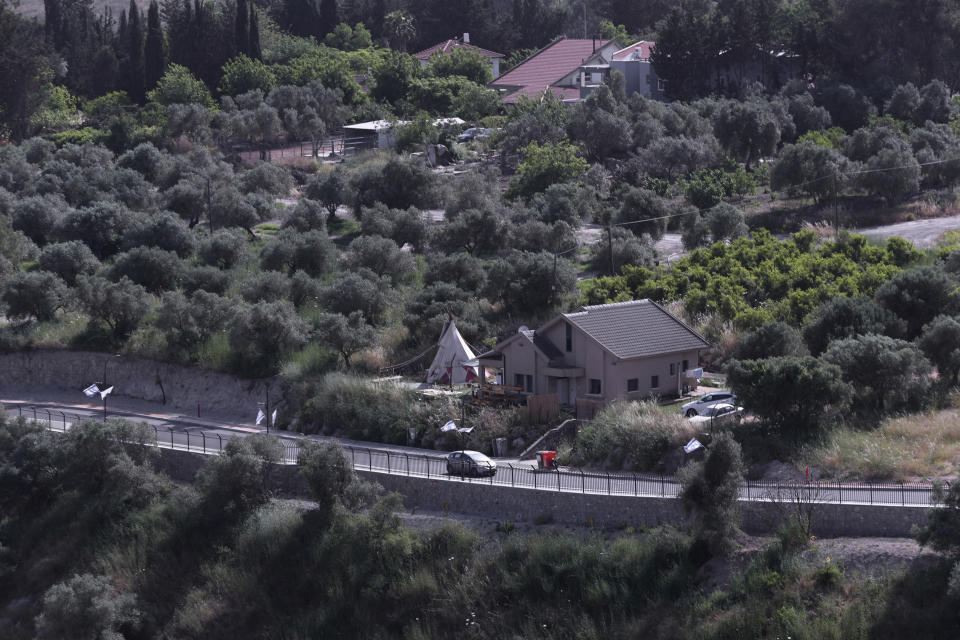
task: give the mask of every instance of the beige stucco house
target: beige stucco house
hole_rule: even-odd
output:
[[[698,365],[701,351],[711,346],[702,336],[654,302],[647,299],[585,307],[575,312],[560,315],[534,331],[525,328],[478,357],[481,381],[485,379],[487,369],[499,370],[504,385],[522,387],[523,393],[534,395],[556,394],[561,405],[576,406],[578,398],[604,403],[619,397],[640,399],[647,396],[681,394]]]

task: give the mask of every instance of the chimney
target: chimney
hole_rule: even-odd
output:
[[[463,41],[466,45],[470,43],[470,36],[468,32],[464,32],[463,37]]]
[[[592,37],[592,48],[594,54],[596,51],[596,35],[595,35],[593,36]]]

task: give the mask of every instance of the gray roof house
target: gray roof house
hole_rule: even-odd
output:
[[[499,370],[503,384],[522,388],[523,393],[535,395],[557,395],[560,405],[575,406],[581,398],[601,405],[616,398],[641,398],[656,395],[679,395],[688,383],[688,371],[698,367],[701,351],[711,346],[703,337],[655,302],[646,299],[633,301],[583,307],[574,312],[560,315],[536,330],[522,327],[518,333],[497,344],[495,348],[477,357],[481,380],[485,380],[486,369]]]

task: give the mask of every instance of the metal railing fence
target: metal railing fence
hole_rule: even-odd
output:
[[[531,464],[499,462],[495,476],[477,477],[448,471],[445,455],[430,455],[367,447],[340,445],[356,470],[407,476],[439,481],[452,481],[567,493],[646,497],[679,498],[682,487],[674,477],[657,474],[589,471],[577,468],[537,469]],[[747,481],[742,484],[740,494],[741,500],[791,502],[796,503],[819,502],[900,506],[929,506],[933,485],[926,483],[823,482],[775,483]],[[154,439],[146,445],[219,456],[231,437],[194,427],[175,428],[150,425]],[[46,423],[49,429],[66,432],[73,423],[98,418],[27,405],[12,405],[7,409],[36,422]],[[299,464],[301,441],[290,436],[281,436],[282,464]]]

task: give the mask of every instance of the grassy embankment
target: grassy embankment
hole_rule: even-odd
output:
[[[957,623],[956,610],[944,595],[949,565],[866,580],[827,560],[812,560],[801,553],[807,541],[788,534],[764,548],[710,561],[686,531],[667,528],[642,531],[518,534],[505,522],[489,535],[449,523],[426,531],[404,527],[395,498],[376,498],[338,461],[336,451],[317,451],[305,469],[317,500],[315,504],[272,501],[264,488],[272,448],[267,438],[233,447],[227,455],[210,460],[195,486],[178,486],[153,471],[144,450],[123,444],[139,432],[119,423],[85,423],[64,437],[12,421],[0,425],[0,465],[5,475],[0,487],[0,627],[5,638],[53,637],[67,629],[72,637],[283,638],[553,638],[849,638],[948,637]]]

